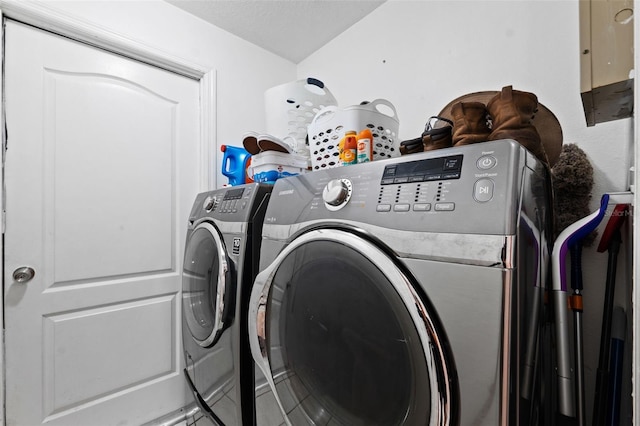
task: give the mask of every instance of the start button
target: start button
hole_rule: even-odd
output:
[[[474,189],[474,199],[479,202],[487,202],[491,200],[493,196],[494,188],[494,182],[490,179],[481,179],[475,182]]]

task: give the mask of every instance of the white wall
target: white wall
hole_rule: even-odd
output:
[[[627,163],[632,134],[632,119],[627,119],[587,128],[580,98],[578,3],[570,1],[422,1],[390,0],[299,64],[298,76],[314,75],[323,80],[341,104],[345,106],[380,97],[390,100],[399,111],[401,140],[419,136],[428,117],[436,114],[450,101],[466,93],[498,89],[510,83],[517,89],[535,93],[541,103],[554,112],[563,129],[565,143],[577,143],[588,153],[596,170],[596,187],[593,194],[596,202],[602,192],[627,189],[627,173],[622,165]]]
[[[62,12],[123,35],[131,39],[190,62],[215,69],[217,77],[217,144],[242,146],[242,134],[249,130],[264,131],[265,127],[263,94],[265,90],[276,85],[295,79],[296,73],[295,64],[209,24],[161,0],[133,0],[111,1],[88,0],[62,1],[50,0],[46,4]],[[220,156],[217,165],[217,188],[227,183],[228,179],[220,174]]]
[[[586,127],[580,92],[578,1],[427,1],[390,0],[299,64],[298,76],[314,75],[323,80],[342,106],[356,104],[365,99],[387,98],[398,110],[401,140],[418,137],[424,129],[425,121],[458,96],[477,91],[496,90],[511,84],[517,89],[535,93],[541,103],[554,112],[563,129],[564,143],[576,143],[587,153],[596,173],[591,206],[596,210],[602,193],[627,190],[628,171],[632,156],[633,119],[626,119]],[[586,249],[583,257],[584,279],[585,376],[587,384],[587,406],[591,408],[597,364],[607,255],[596,253],[594,247]],[[618,273],[617,302],[630,311],[630,275],[626,275],[623,266],[626,254],[621,254]],[[628,248],[632,242],[628,237],[623,243]]]

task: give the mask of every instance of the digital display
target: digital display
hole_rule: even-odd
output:
[[[236,189],[231,189],[226,192],[224,196],[223,200],[228,200],[239,199],[241,198],[244,191],[244,188],[240,188]]]
[[[382,177],[381,184],[392,184],[441,180],[456,179],[460,178],[463,155],[456,155],[454,156],[412,161],[386,166]]]

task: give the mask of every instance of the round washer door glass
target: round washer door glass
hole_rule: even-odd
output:
[[[201,223],[191,234],[186,245],[182,279],[183,285],[183,317],[194,340],[202,346],[207,347],[213,344],[222,326],[219,305],[224,299],[219,296],[227,285],[226,278],[228,264],[222,241],[214,227],[208,223]]]
[[[420,337],[415,320],[398,292],[398,288],[407,288],[407,282],[397,266],[378,249],[378,260],[341,241],[339,237],[335,240],[310,240],[294,248],[275,267],[266,308],[267,354],[269,366],[282,407],[292,423],[360,425],[426,425],[436,408],[431,407],[433,382],[439,379],[425,352],[424,339]],[[390,275],[385,268],[395,270]]]

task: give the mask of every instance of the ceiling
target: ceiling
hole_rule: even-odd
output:
[[[293,62],[298,63],[314,52],[385,2],[387,0],[166,0],[167,2],[212,24]]]

